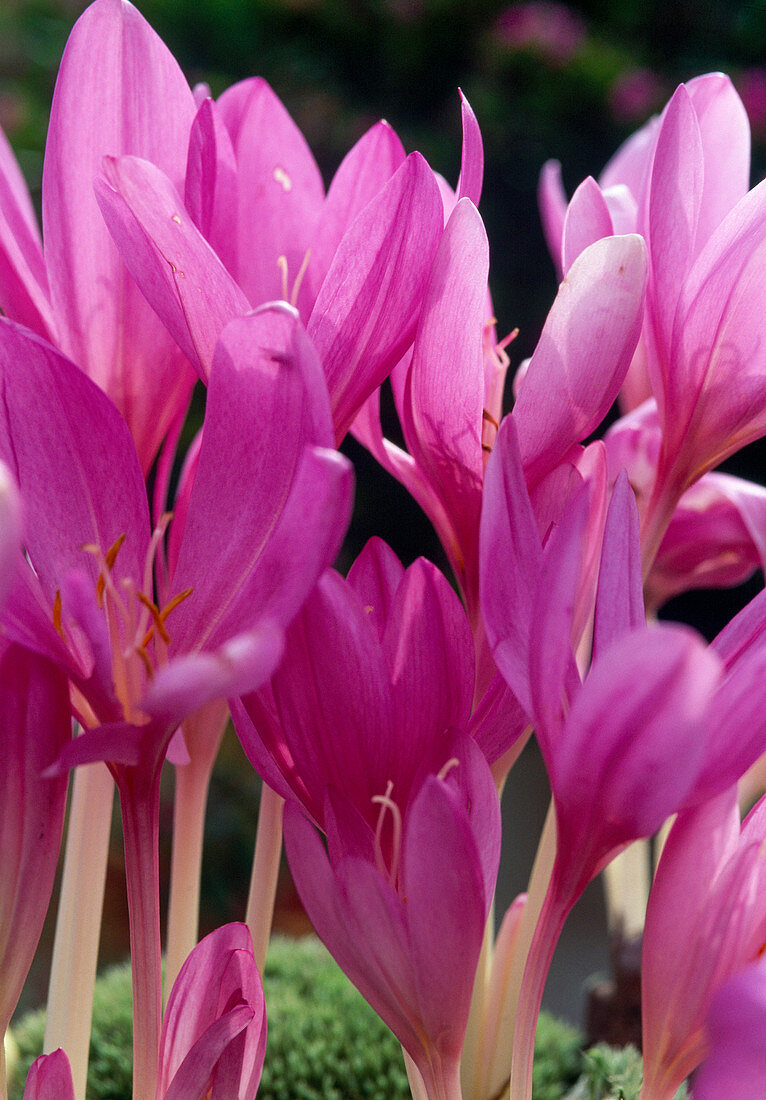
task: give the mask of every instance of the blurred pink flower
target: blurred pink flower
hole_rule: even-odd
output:
[[[496,32],[499,39],[513,51],[531,49],[540,53],[549,62],[556,65],[564,65],[578,52],[585,38],[586,31],[583,21],[565,5],[547,0],[530,0],[530,2],[514,4],[501,14],[496,23]]]
[[[619,121],[628,122],[643,121],[655,108],[659,106],[665,95],[665,89],[659,77],[649,69],[640,68],[619,73],[609,92],[609,106],[614,117]]]
[[[754,67],[743,72],[737,81],[737,88],[746,110],[753,130],[756,134],[762,137],[766,137],[766,68]]]

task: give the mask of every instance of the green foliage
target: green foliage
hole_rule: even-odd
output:
[[[604,1044],[598,1044],[583,1054],[584,1071],[574,1088],[566,1095],[565,1100],[637,1100],[642,1082],[642,1063],[640,1054],[635,1047],[614,1048]],[[684,1084],[676,1095],[675,1100],[686,1100],[687,1092]]]

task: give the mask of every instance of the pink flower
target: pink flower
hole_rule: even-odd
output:
[[[731,977],[760,956],[766,935],[763,846],[766,826],[766,804],[762,799],[741,826],[734,787],[698,808],[679,815],[664,848],[650,896],[643,945],[642,977],[644,1082],[643,1096],[656,1100],[673,1097],[678,1086],[704,1058],[709,1048],[705,1025],[715,995]],[[741,1020],[742,1035],[748,1034],[746,1014]],[[746,1004],[736,1006],[737,1013],[748,1010]],[[735,1093],[716,1093],[723,1100]],[[710,1068],[710,1081],[714,1078],[715,1062]]]
[[[130,427],[143,471],[147,472],[170,425],[186,409],[194,373],[127,272],[109,236],[94,197],[93,181],[105,154],[129,153],[153,159],[175,182],[183,179],[195,107],[190,89],[173,57],[135,8],[124,0],[96,0],[79,19],[64,51],[54,96],[44,165],[42,190],[44,250],[25,184],[4,139],[0,139],[0,304],[6,315],[26,325],[64,352],[112,398]]]
[[[503,12],[496,21],[496,34],[503,44],[514,50],[532,49],[540,53],[546,60],[555,65],[564,65],[576,55],[585,40],[585,27],[582,20],[566,6],[553,0],[531,0],[527,2],[514,4]]]

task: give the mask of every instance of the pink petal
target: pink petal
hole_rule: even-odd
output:
[[[239,247],[238,279],[247,297],[255,305],[283,297],[283,274],[277,260],[284,255],[287,265],[288,290],[291,291],[315,231],[324,197],[321,175],[305,139],[279,99],[264,80],[255,78],[245,82],[236,129],[232,128],[224,96],[219,102],[230,129],[237,163],[240,207],[237,238]],[[310,309],[310,301],[305,287],[295,302],[305,319]]]
[[[391,611],[391,606],[397,589],[404,575],[404,569],[394,552],[381,538],[373,537],[366,544],[352,565],[347,575],[347,581],[362,601],[371,620],[375,625],[380,637],[384,633]]]
[[[234,152],[230,137],[214,101],[207,97],[199,108],[190,135],[184,197],[185,206],[195,224],[233,276],[237,275],[237,262],[238,178]]]
[[[756,1095],[763,1089],[766,1093],[766,976],[761,963],[734,977],[716,994],[708,1018],[708,1041],[712,1050],[694,1078],[693,1100],[723,1100],[737,1096]]]
[[[462,128],[463,134],[460,175],[456,190],[457,199],[467,197],[477,208],[481,197],[484,166],[483,144],[480,129],[475,115],[464,94],[460,90]]]
[[[380,385],[411,342],[443,223],[441,202],[431,169],[418,154],[412,154],[371,202],[361,212],[344,235],[320,290],[307,329],[322,360],[330,393],[336,440],[342,439],[365,399]]]
[[[105,162],[105,178],[96,180],[96,195],[105,221],[129,270],[149,302],[202,379],[207,380],[217,338],[229,320],[249,311],[249,303],[184,209],[183,201],[171,182],[159,169],[145,161],[127,157]]]
[[[7,316],[24,324],[47,339],[52,339],[55,332],[55,323],[49,300],[48,279],[37,223],[27,188],[6,138],[0,129],[0,305]]]
[[[115,561],[114,576],[142,577],[149,532],[148,502],[135,448],[127,427],[108,397],[81,371],[48,344],[11,322],[0,320],[0,373],[3,391],[4,453],[18,482],[26,511],[26,546],[51,606],[62,577],[72,569],[83,569],[96,580],[99,570],[92,556],[83,550],[83,545],[96,544],[104,554],[122,536],[128,536]]]
[[[51,1053],[37,1058],[30,1067],[26,1081],[23,1100],[76,1100],[69,1061],[64,1051],[60,1048]]]
[[[482,444],[484,386],[482,341],[486,316],[486,285],[489,263],[488,243],[480,216],[469,200],[461,200],[452,214],[440,242],[426,293],[415,339],[415,347],[405,400],[404,425],[410,452],[457,529],[458,547],[447,547],[458,563],[476,541],[484,467]],[[450,346],[449,368],[445,370],[444,347]]]
[[[545,239],[559,279],[563,277],[561,256],[565,216],[568,204],[561,177],[561,163],[550,159],[542,166],[538,186],[538,203]]]
[[[513,414],[517,427],[521,454],[527,480],[532,486],[557,464],[573,444],[579,442],[597,427],[616,398],[637,343],[642,323],[646,265],[645,250],[641,237],[631,236],[602,239],[586,249],[574,263],[559,290],[518,395]]]
[[[173,56],[133,6],[118,0],[96,0],[78,20],[65,49],[54,94],[43,175],[43,228],[51,294],[61,348],[112,397],[133,431],[146,470],[178,406],[187,400],[192,378],[167,333],[128,274],[110,238],[93,195],[93,180],[100,173],[103,156],[129,154],[147,158],[177,184],[184,178],[189,130],[196,111],[190,90]]]
[[[621,635],[639,627],[646,621],[643,601],[638,513],[634,494],[624,470],[618,476],[613,489],[604,529],[593,632],[593,649],[594,659]]]
[[[321,210],[306,277],[313,289],[312,300],[328,271],[344,233],[358,214],[379,192],[405,160],[405,152],[397,135],[386,122],[382,121],[370,128],[345,156],[332,181]]]
[[[542,550],[521,466],[513,418],[507,417],[502,424],[486,471],[480,533],[480,583],[484,621],[488,639],[496,664],[527,714],[532,713],[528,671],[530,626],[533,614],[533,597],[542,563]]]
[[[567,274],[575,259],[591,244],[614,233],[611,215],[604,196],[595,180],[591,177],[587,177],[576,190],[568,206],[563,228],[562,259],[564,273]]]

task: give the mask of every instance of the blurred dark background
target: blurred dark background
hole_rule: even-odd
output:
[[[461,86],[478,116],[485,142],[486,172],[481,208],[491,242],[491,284],[501,336],[518,326],[521,334],[511,347],[512,370],[532,352],[557,286],[540,230],[535,195],[540,167],[551,156],[560,159],[569,194],[587,174],[597,174],[622,140],[660,108],[679,81],[716,68],[730,73],[745,102],[753,128],[753,181],[762,178],[766,164],[766,0],[601,0],[507,4],[489,0],[141,0],[137,5],[172,50],[192,83],[207,80],[214,95],[241,77],[258,74],[268,79],[303,131],[328,182],[347,149],[377,118],[386,117],[409,150],[416,148],[454,185],[460,167],[460,114],[457,88]],[[68,32],[85,5],[79,0],[4,0],[0,8],[0,119],[38,200],[47,117],[57,66]],[[235,740],[229,736],[213,786],[206,856],[204,931],[223,920],[242,918],[249,867],[258,783],[242,768]],[[407,564],[422,553],[444,566],[444,558],[427,522],[405,494],[351,441],[346,447],[358,470],[357,507],[345,554],[347,565],[371,534],[383,535]],[[545,806],[544,775],[533,749],[528,751],[510,781],[505,800],[508,825],[500,890],[501,909],[525,884]],[[603,920],[598,886],[572,920],[564,952],[577,968],[555,971],[546,1000],[553,1008],[576,1016],[580,985],[586,973],[605,964],[605,951],[594,929]],[[673,602],[669,615],[693,621],[711,637],[760,585],[760,577],[737,593],[696,596]],[[119,842],[113,857],[115,911],[105,957],[124,953]],[[729,468],[762,481],[764,450],[752,448]],[[280,920],[288,927],[304,927],[287,879],[282,887]],[[44,993],[43,961],[26,1001]]]

